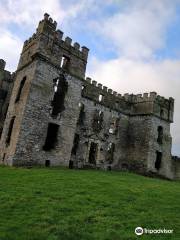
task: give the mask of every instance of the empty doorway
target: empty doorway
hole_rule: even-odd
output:
[[[97,155],[98,145],[97,143],[91,142],[89,153],[89,163],[94,164],[96,164],[96,159]]]

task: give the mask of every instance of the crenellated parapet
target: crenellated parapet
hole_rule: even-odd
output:
[[[164,120],[171,122],[173,121],[174,103],[174,99],[172,98],[167,99],[156,94],[156,92],[153,92],[141,94],[130,94],[126,93],[122,95],[93,80],[88,77],[83,81],[82,96],[107,107],[114,110],[119,111],[126,113],[130,115],[147,115],[152,114]]]
[[[46,12],[44,15],[44,19],[40,21],[35,33],[29,39],[24,42],[24,44],[18,68],[20,68],[25,65],[32,60],[33,55],[38,54],[42,55],[54,65],[61,68],[61,62],[64,57],[68,59],[70,63],[69,66],[69,72],[80,77],[84,77],[87,61],[89,49],[84,46],[81,47],[79,43],[76,42],[72,43],[72,39],[68,36],[64,37],[62,31],[57,29],[57,22],[52,19]]]
[[[96,81],[91,79],[92,78],[87,77],[86,80],[83,81],[82,86],[83,84],[82,91],[82,97],[88,98],[89,99],[95,102],[95,104],[100,104],[113,110],[119,111],[122,112],[127,113],[127,114],[131,112],[131,104],[127,101],[125,100],[125,96],[123,96],[115,91],[107,87],[102,85],[101,83],[97,83]]]

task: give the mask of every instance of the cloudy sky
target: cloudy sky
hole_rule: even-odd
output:
[[[5,59],[7,63],[6,68],[15,72],[23,42],[32,35],[36,28],[39,21],[43,18],[43,13],[48,12],[58,23],[58,27],[75,41],[90,48],[89,60],[87,70],[87,75],[122,94],[125,93],[139,93],[155,91],[159,94],[168,98],[171,96],[175,99],[175,112],[174,123],[171,128],[173,139],[173,154],[180,155],[180,59],[180,0],[74,0],[4,0],[0,0],[0,11],[1,15],[0,34],[0,58]]]

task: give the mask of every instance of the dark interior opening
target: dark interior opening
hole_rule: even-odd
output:
[[[162,153],[158,151],[156,151],[156,156],[155,167],[158,171],[160,169],[161,165],[162,157]]]
[[[43,145],[43,150],[48,151],[55,148],[56,142],[57,144],[57,140],[59,125],[53,123],[49,123],[48,126],[47,134],[44,146]]]
[[[85,114],[84,108],[84,104],[80,103],[79,106],[80,109],[78,123],[79,125],[83,125],[84,124]]]
[[[63,55],[62,59],[61,60],[61,66],[60,64],[61,68],[63,68],[65,70],[69,70],[70,64],[70,58],[66,56]]]
[[[163,128],[164,127],[160,126],[158,128],[158,135],[157,142],[160,144],[162,144],[163,140]]]
[[[160,111],[160,117],[162,117],[163,119],[164,115],[164,110],[162,108]]]
[[[107,160],[110,164],[113,163],[114,158],[115,144],[113,143],[109,143],[106,157],[106,162]]]
[[[24,77],[20,83],[20,84],[17,95],[15,101],[16,102],[18,102],[20,99],[23,87],[24,87],[26,79],[26,77]]]
[[[91,142],[89,154],[89,163],[94,164],[96,164],[96,159],[97,155],[98,145],[97,143]]]
[[[69,162],[69,169],[73,169],[73,161],[71,159]]]
[[[14,124],[15,118],[15,116],[13,116],[10,122],[7,136],[6,140],[6,144],[9,145],[10,144],[12,132]]]
[[[103,119],[104,115],[102,111],[98,110],[95,110],[93,118],[92,125],[93,131],[98,133],[102,130],[103,126]]]
[[[52,116],[56,116],[61,112],[65,110],[64,104],[65,96],[67,92],[68,88],[68,84],[63,74],[60,74],[59,78],[57,78],[53,80],[54,84],[54,95],[51,105],[52,103]]]
[[[45,166],[48,167],[50,167],[50,160],[46,160],[45,162]]]
[[[79,144],[79,134],[75,134],[73,143],[72,154],[75,155],[76,155]]]

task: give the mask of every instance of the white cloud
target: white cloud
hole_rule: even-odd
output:
[[[0,29],[0,54],[1,54],[0,58],[4,57],[7,63],[7,64],[6,68],[11,71],[15,71],[21,51],[23,43],[22,40],[17,37],[13,35],[8,31],[7,31]]]
[[[54,15],[53,16],[53,17],[59,19],[57,20],[62,20],[66,14],[62,8],[61,5],[60,1],[56,0],[50,0],[52,1],[46,0],[37,0],[32,2],[31,0],[20,0],[16,1],[12,0],[7,0],[7,1],[3,3],[3,2],[0,3],[1,21],[2,24],[12,23],[16,23],[20,25],[32,25],[37,24],[37,20],[38,22],[42,17],[45,12],[47,12]]]
[[[168,23],[170,23],[173,18],[173,16],[175,9],[175,4],[173,4],[169,1],[165,0],[153,0],[149,1],[139,0],[134,1],[126,1],[130,3],[126,7],[123,11],[120,11],[107,19],[106,18],[105,22],[103,18],[101,23],[94,22],[93,27],[95,27],[99,33],[103,35],[116,49],[117,54],[132,58],[147,58],[152,57],[155,51],[160,48],[164,47],[165,43],[165,31],[167,27]]]

